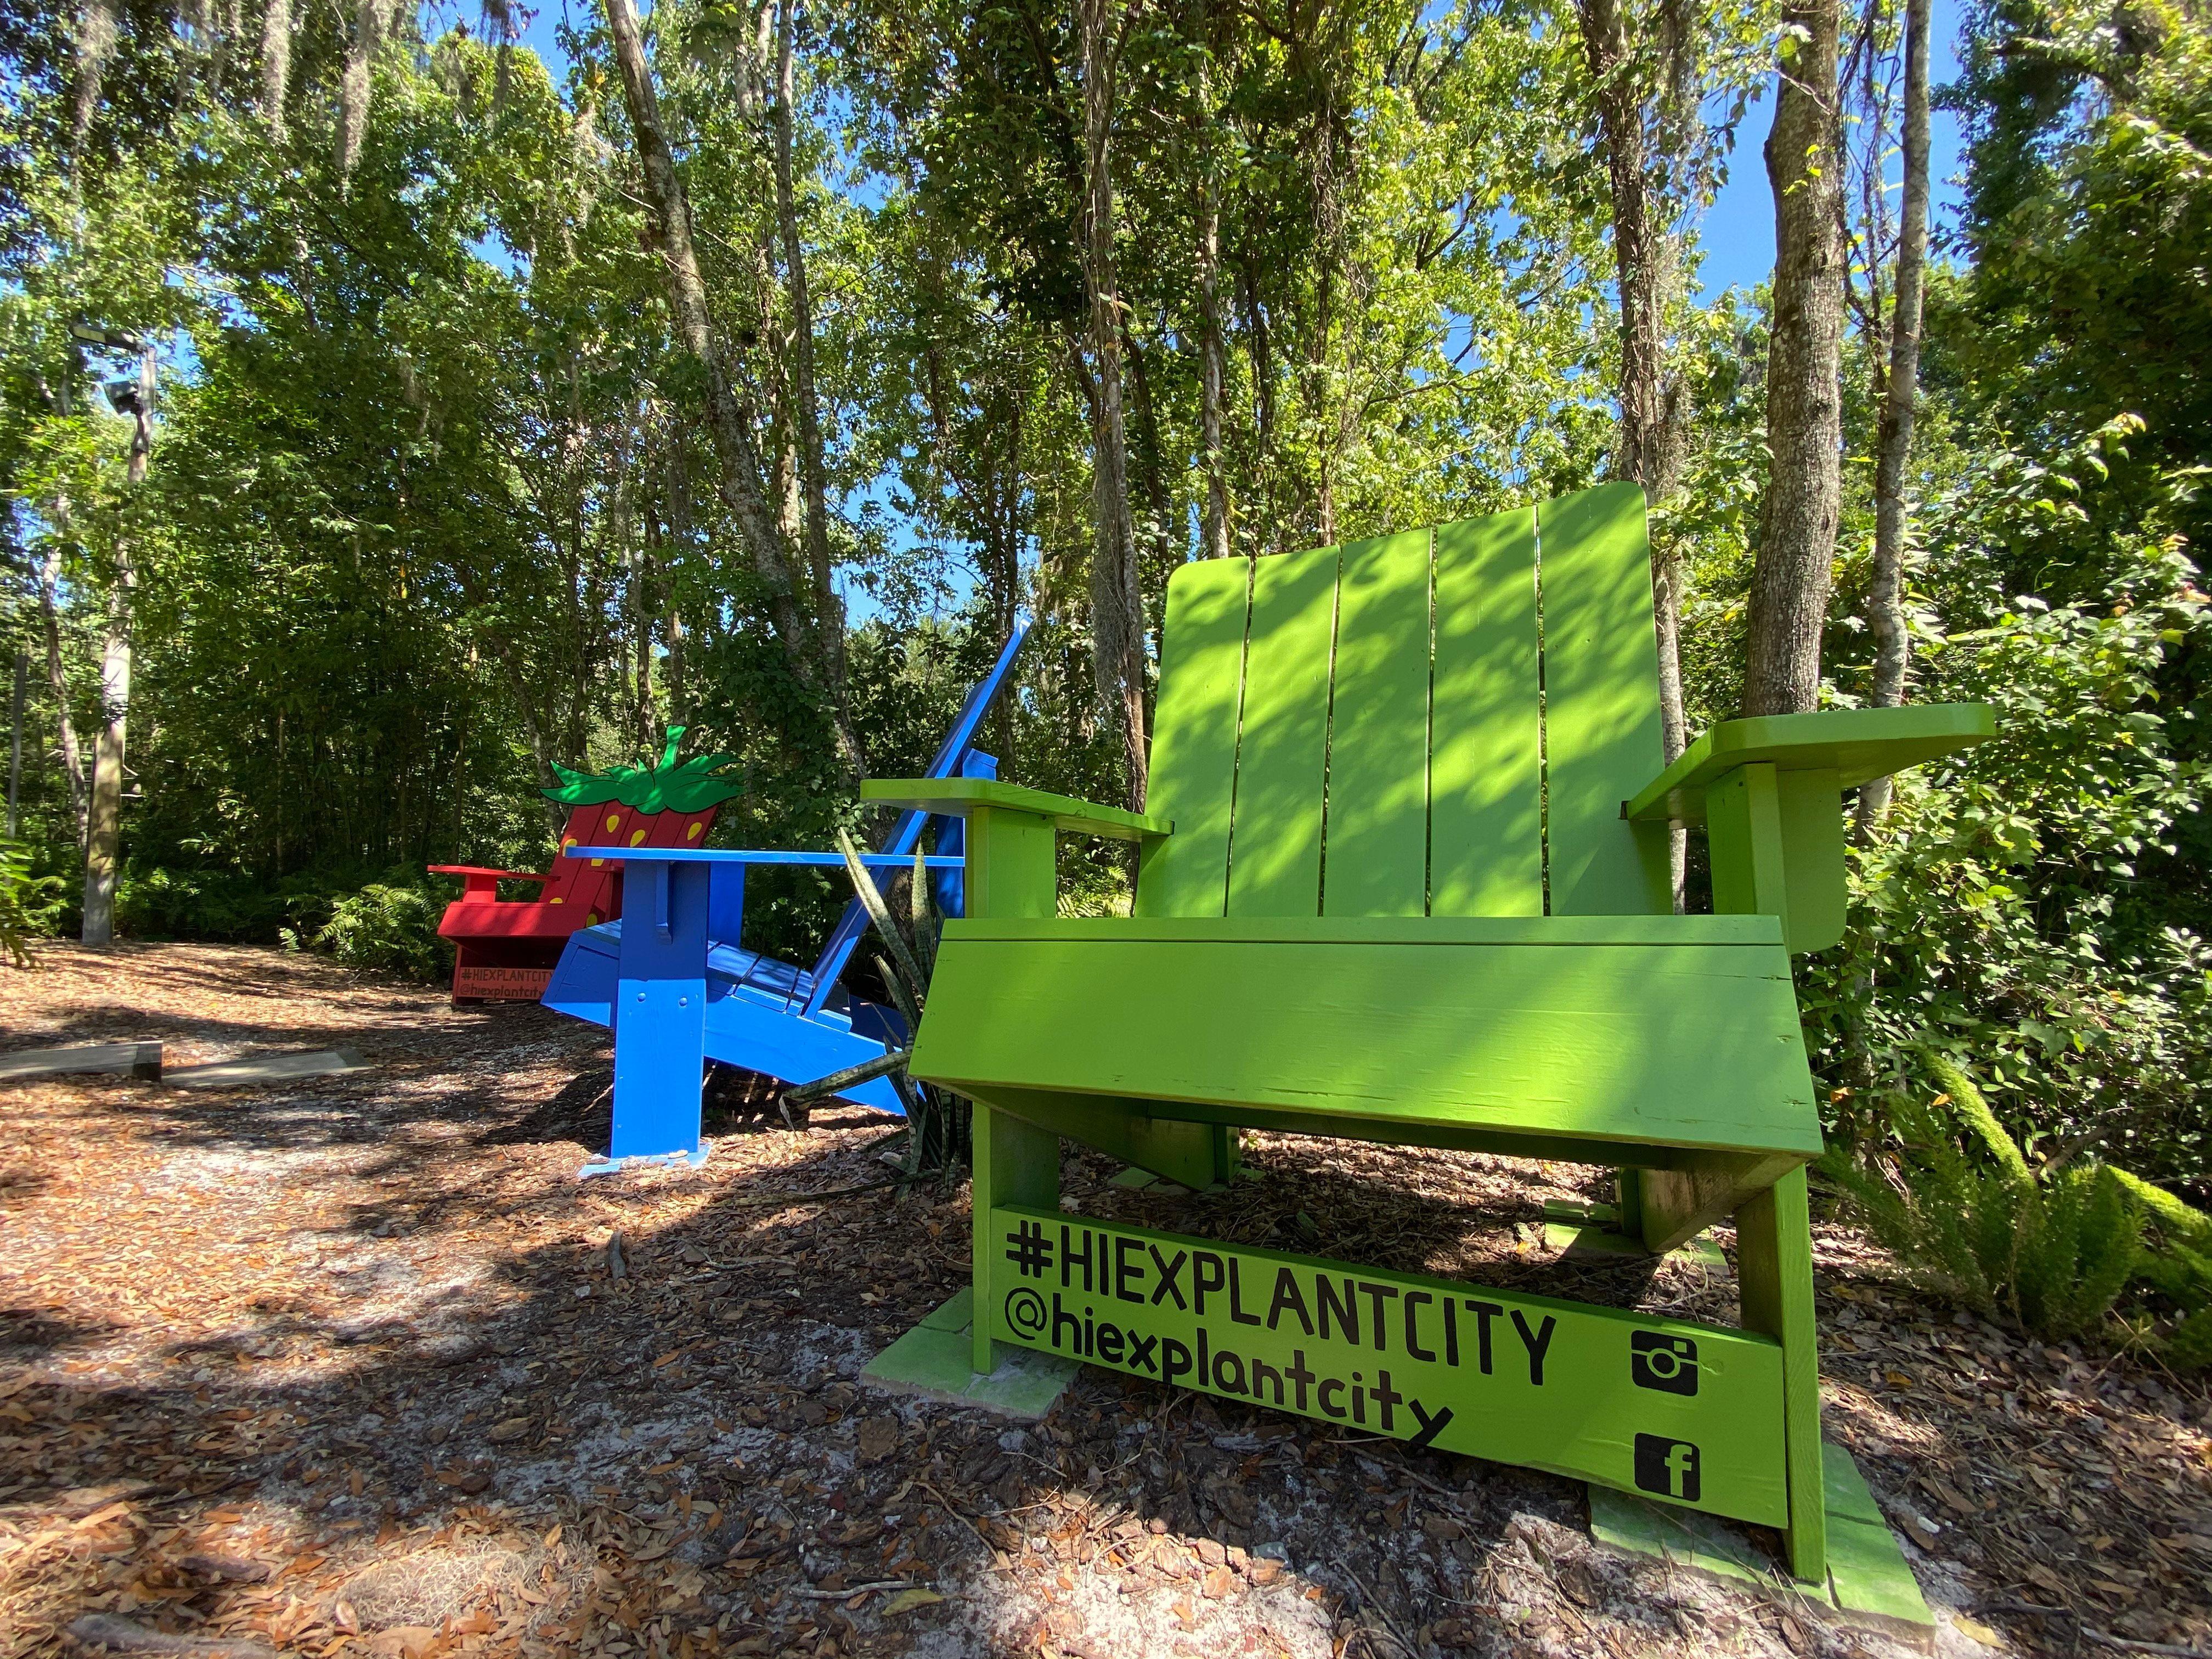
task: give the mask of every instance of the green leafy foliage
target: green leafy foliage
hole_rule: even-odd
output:
[[[448,899],[418,884],[374,882],[336,901],[328,921],[312,935],[312,944],[347,966],[434,983],[451,976],[453,949],[435,931]]]
[[[32,966],[28,941],[52,933],[62,910],[62,882],[58,878],[37,872],[35,850],[21,842],[0,838],[0,949],[17,969]]]
[[[2034,1164],[2002,1127],[1976,1084],[1952,1060],[1935,1054],[1926,1066],[1943,1091],[1930,1104],[1901,1101],[1893,1114],[1903,1150],[1894,1159],[1832,1153],[1819,1166],[1848,1196],[1875,1236],[1918,1285],[2051,1340],[2105,1334],[2154,1348],[2177,1367],[2193,1369],[2212,1359],[2205,1309],[2212,1290],[2203,1245],[2212,1234],[2212,1219],[2130,1174],[2100,1161]],[[2151,1307],[2138,1307],[2130,1321],[2117,1316],[2130,1290],[2150,1291],[2179,1317],[2163,1321]]]
[[[1923,697],[1990,702],[1997,708],[1998,738],[1951,763],[1904,776],[1883,833],[1853,852],[1850,927],[1844,944],[1811,965],[1804,981],[1808,1030],[1826,1076],[1846,1090],[1836,1125],[1846,1137],[1879,1131],[1917,1080],[1923,1048],[1975,1066],[2001,1116],[2035,1152],[2092,1134],[2117,1158],[2158,1180],[2200,1180],[2210,1146],[2201,1098],[2212,1077],[2212,959],[2197,860],[2203,843],[2200,713],[2168,693],[2166,676],[2212,643],[2212,620],[2190,559],[2158,526],[2113,545],[2095,524],[2100,478],[2124,461],[2130,424],[2117,424],[2051,466],[2004,453],[1977,462],[1935,506],[1929,542],[1944,572],[1946,611],[1974,626],[1923,637]],[[2019,593],[2008,584],[2021,549],[2087,544],[2066,568],[2078,578],[2094,548],[2101,581],[2063,604]]]

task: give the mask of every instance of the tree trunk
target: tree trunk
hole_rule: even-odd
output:
[[[70,708],[70,698],[61,645],[58,609],[62,541],[67,533],[68,515],[65,505],[58,508],[56,534],[49,539],[40,568],[40,604],[45,641],[49,690],[55,701],[60,757],[67,782],[73,824],[79,849],[86,845],[88,830],[87,782],[78,740]]]
[[[1257,283],[1249,260],[1239,262],[1237,286],[1245,316],[1248,351],[1254,382],[1253,400],[1255,453],[1254,461],[1262,495],[1261,521],[1269,526],[1268,541],[1278,539],[1279,518],[1274,507],[1274,378],[1269,320],[1259,295]],[[1267,551],[1264,544],[1255,551]]]
[[[675,573],[682,565],[691,544],[690,485],[683,432],[672,418],[665,425],[669,448],[667,475],[667,538],[671,552],[663,565],[661,592],[665,605],[664,628],[667,650],[665,677],[669,703],[668,724],[690,724],[685,673],[686,634],[681,614]]]
[[[764,489],[765,471],[746,410],[738,398],[714,326],[705,284],[692,237],[689,206],[660,119],[632,0],[604,0],[653,220],[653,231],[678,338],[702,369],[709,429],[718,456],[718,492],[733,513],[766,593],[770,616],[794,675],[802,684],[824,696],[841,752],[855,777],[865,771],[865,752],[826,664],[821,644],[799,606],[783,539]]]
[[[1616,0],[1577,0],[1577,11],[1608,167],[1620,318],[1620,414],[1616,475],[1642,483],[1649,503],[1656,507],[1672,491],[1676,467],[1675,429],[1664,391],[1663,297],[1659,279],[1662,234],[1653,228],[1648,181],[1644,104],[1622,12]],[[1655,538],[1650,553],[1664,758],[1670,764],[1687,744],[1680,659],[1680,568],[1669,538]],[[1677,910],[1683,907],[1686,864],[1685,831],[1679,823],[1670,827],[1670,866]]]
[[[798,451],[798,472],[804,503],[805,546],[813,583],[815,613],[832,696],[842,707],[846,696],[843,605],[836,590],[828,520],[826,461],[818,412],[812,319],[805,254],[797,224],[793,164],[795,83],[793,42],[794,0],[780,0],[777,20],[778,85],[775,133],[776,200],[793,333],[791,399]]]
[[[10,763],[6,808],[5,837],[13,842],[18,831],[23,719],[25,711],[29,665],[27,651],[17,649],[12,687]]]
[[[125,730],[131,696],[132,602],[135,578],[132,527],[127,523],[117,539],[116,570],[108,605],[100,678],[102,722],[97,737],[89,806],[82,901],[82,943],[94,945],[112,944],[125,750]],[[156,362],[150,343],[141,352],[127,477],[135,506],[149,465]]]
[[[1102,701],[1117,706],[1132,811],[1142,811],[1146,782],[1144,622],[1134,537],[1127,493],[1126,432],[1122,408],[1120,307],[1115,259],[1115,216],[1110,167],[1115,42],[1110,0],[1079,0],[1085,141],[1084,264],[1089,303],[1089,340],[1098,386],[1093,426],[1094,550],[1090,587],[1094,632],[1094,670]]]
[[[1224,348],[1218,292],[1219,259],[1218,209],[1208,70],[1212,60],[1205,0],[1194,0],[1191,27],[1200,58],[1192,112],[1192,139],[1197,153],[1195,262],[1200,316],[1200,441],[1206,493],[1201,516],[1201,557],[1226,557],[1231,550],[1231,512],[1223,448],[1223,411],[1225,377]]]
[[[1149,516],[1139,550],[1141,573],[1143,557],[1166,560],[1174,540],[1173,513],[1165,483],[1164,454],[1151,387],[1150,370],[1145,353],[1124,307],[1121,336],[1124,359],[1127,366],[1128,415],[1133,417],[1135,463]]]
[[[118,27],[118,0],[84,0],[78,19],[76,46],[76,82],[74,90],[71,154],[73,171],[80,167],[91,123],[100,101],[106,64],[115,46]]]
[[[343,182],[349,181],[358,161],[369,115],[374,59],[381,41],[386,0],[358,0],[352,37],[349,42],[342,73],[336,139],[336,163]]]
[[[285,132],[285,105],[289,89],[292,16],[291,0],[266,0],[260,46],[261,84],[260,100],[262,112],[272,138],[281,142]]]
[[[1844,275],[1840,211],[1843,185],[1838,105],[1838,0],[1785,0],[1785,51],[1774,124],[1765,145],[1766,165],[1775,200],[1777,246],[1767,391],[1769,465],[1749,605],[1749,636],[1743,713],[1751,715],[1811,711],[1816,705],[1840,503],[1840,357]]]
[[[1867,618],[1876,651],[1869,705],[1894,708],[1903,701],[1911,651],[1901,600],[1907,524],[1905,490],[1915,423],[1929,188],[1929,97],[1928,58],[1931,0],[1907,0],[1905,60],[1905,75],[1901,218],[1889,344],[1889,367],[1879,429],[1875,486],[1876,531]],[[1856,805],[1856,831],[1863,840],[1887,811],[1892,783],[1886,776],[1862,787]]]

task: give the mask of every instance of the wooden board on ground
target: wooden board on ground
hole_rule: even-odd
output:
[[[0,1083],[28,1081],[35,1079],[73,1075],[127,1073],[136,1079],[159,1080],[161,1075],[163,1044],[155,1042],[81,1045],[60,1048],[21,1051],[0,1056]]]
[[[169,1073],[166,1080],[175,1086],[189,1089],[223,1088],[276,1083],[370,1069],[370,1065],[356,1048],[343,1048],[334,1050],[258,1056],[180,1069]]]

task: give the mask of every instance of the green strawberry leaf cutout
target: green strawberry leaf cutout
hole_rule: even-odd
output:
[[[665,750],[658,765],[617,765],[601,774],[586,774],[553,763],[560,787],[541,791],[550,800],[570,806],[617,803],[647,815],[666,811],[690,815],[714,807],[744,792],[742,783],[720,774],[722,769],[736,764],[734,757],[715,754],[698,756],[678,764],[676,757],[684,726],[671,726]]]

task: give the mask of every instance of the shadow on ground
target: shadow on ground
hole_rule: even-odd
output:
[[[104,1079],[42,1085],[9,1109],[0,1198],[17,1240],[0,1328],[0,1523],[16,1547],[0,1566],[0,1649],[43,1654],[87,1611],[328,1655],[441,1651],[1065,1655],[1560,1653],[1877,1653],[1883,1644],[1793,1606],[1594,1549],[1577,1483],[1402,1447],[1093,1370],[1041,1425],[865,1389],[866,1361],[966,1283],[965,1192],[884,1186],[884,1118],[841,1107],[803,1133],[760,1127],[720,1139],[707,1168],[577,1182],[579,1152],[603,1148],[609,1068],[604,1035],[527,1007],[454,1012],[431,994],[310,975],[273,951],[196,978],[173,946],[83,969],[87,986],[139,993],[147,1024],[270,1047],[360,1045],[380,1070],[271,1090],[190,1097]],[[1087,1207],[1180,1231],[1332,1253],[1613,1301],[1658,1297],[1712,1317],[1733,1303],[1726,1277],[1560,1266],[1529,1244],[1542,1218],[1528,1167],[1272,1139],[1254,1152],[1257,1177],[1216,1194],[1128,1194],[1099,1159],[1071,1158],[1066,1188]],[[1915,1464],[1960,1452],[1944,1419],[1925,1418],[1885,1478],[1903,1491]],[[2204,1601],[2145,1588],[2132,1610],[2186,1636]],[[2115,1538],[2127,1504],[2085,1483],[2067,1494]],[[143,1032],[100,1017],[84,1016],[83,1040]],[[1954,1563],[1958,1595],[2002,1600]],[[159,1006],[188,987],[210,1018]],[[1885,1398],[1892,1425],[1917,1410],[1910,1391]],[[257,1026],[240,1003],[267,1002],[283,1023]]]

